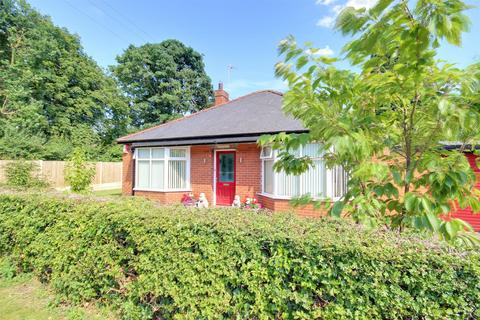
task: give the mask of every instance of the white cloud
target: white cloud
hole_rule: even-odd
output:
[[[352,7],[358,9],[364,8],[369,9],[373,7],[379,0],[347,0],[347,2],[343,4],[334,4],[337,0],[317,0],[316,4],[321,4],[329,7],[331,14],[323,17],[317,22],[317,26],[319,26],[327,28],[331,28],[335,25],[335,21],[337,17],[342,10],[347,7]]]
[[[316,3],[317,4],[325,5],[327,6],[335,2],[337,0],[317,0]]]
[[[308,54],[316,55],[321,56],[330,56],[334,54],[334,52],[328,45],[323,48],[318,49],[314,51],[310,50],[312,49],[307,49],[306,52]]]
[[[327,28],[331,28],[334,26],[335,22],[336,16],[324,16],[317,22],[317,26],[319,26]]]
[[[348,0],[348,1],[345,6],[348,7],[352,7],[356,9],[359,9],[364,8],[369,9],[373,7],[378,1],[379,0]]]
[[[332,7],[332,11],[335,13],[336,17],[341,11],[342,10],[346,7],[342,5],[336,5]]]

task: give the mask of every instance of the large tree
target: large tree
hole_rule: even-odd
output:
[[[116,137],[126,132],[128,116],[126,101],[118,89],[114,80],[106,75],[102,69],[84,52],[78,37],[54,25],[48,17],[43,16],[33,9],[24,0],[0,0],[0,157],[65,158],[74,145],[84,145],[96,157],[105,153],[105,148],[109,149]],[[15,145],[12,140],[23,141]]]
[[[139,47],[131,46],[127,48],[123,54],[117,57],[118,64],[110,68],[130,100],[132,124],[136,127],[143,127],[161,123],[188,113],[200,110],[208,106],[212,98],[212,87],[210,79],[205,72],[202,55],[191,48],[176,40],[168,40],[155,44],[146,44]]]
[[[316,49],[308,45],[299,47],[291,37],[281,43],[280,50],[286,60],[277,65],[277,74],[289,82],[289,89],[284,98],[284,110],[302,121],[311,133],[303,135],[280,135],[261,138],[261,143],[270,143],[281,150],[281,159],[275,166],[277,170],[299,173],[313,164],[309,158],[297,159],[291,156],[291,150],[310,141],[323,142],[323,149],[328,166],[343,165],[350,174],[348,194],[329,209],[332,215],[343,214],[370,225],[382,224],[400,230],[412,228],[434,232],[444,239],[476,239],[473,235],[464,232],[469,226],[460,220],[445,221],[440,218],[456,207],[471,206],[475,212],[480,211],[478,196],[474,189],[475,177],[463,153],[479,142],[480,107],[479,102],[480,68],[478,64],[462,69],[436,58],[437,49],[442,42],[460,46],[462,32],[468,29],[469,21],[464,12],[468,7],[460,0],[439,1],[435,0],[381,0],[371,9],[346,8],[339,15],[336,26],[337,30],[354,38],[344,48],[345,57],[359,72],[338,69],[335,64],[337,59],[318,56]],[[459,145],[459,149],[451,150],[443,147],[447,141]]]

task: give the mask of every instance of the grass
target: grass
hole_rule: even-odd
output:
[[[55,304],[53,294],[49,292],[47,288],[29,275],[23,275],[10,279],[0,278],[0,318],[4,320],[90,320],[88,319],[101,320],[117,319],[105,310],[100,311],[99,309],[92,306],[81,307],[65,306]]]
[[[121,196],[122,192],[122,190],[120,189],[111,189],[109,190],[102,190],[94,191],[94,195],[99,196]]]

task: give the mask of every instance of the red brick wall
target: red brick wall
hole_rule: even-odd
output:
[[[257,193],[261,193],[261,169],[260,148],[255,144],[240,144],[237,149],[236,156],[236,194],[241,196],[242,201],[247,197],[255,197]]]
[[[290,205],[288,200],[276,199],[260,195],[261,189],[261,168],[260,149],[255,143],[250,144],[240,144],[235,147],[236,153],[236,194],[241,196],[242,202],[247,197],[256,197],[264,207],[273,211],[294,211],[296,214],[307,217],[317,217],[326,213],[320,210],[316,210],[311,206],[293,209]],[[213,194],[214,190],[213,183],[213,172],[215,157],[213,146],[192,146],[190,151],[191,153],[191,169],[190,173],[191,189],[195,197],[198,197],[201,192],[205,193],[208,200],[212,205],[213,201]],[[129,152],[123,154],[123,176],[122,191],[123,195],[133,195],[149,198],[166,204],[179,203],[182,197],[185,192],[169,192],[133,191],[134,166],[133,153],[127,148]]]
[[[318,217],[326,215],[327,212],[323,209],[316,209],[311,205],[300,207],[294,208],[290,205],[289,200],[283,199],[276,199],[266,196],[262,195],[258,195],[257,197],[260,203],[266,208],[273,211],[280,212],[293,212],[298,215],[304,217]]]
[[[261,170],[260,149],[254,142],[250,144],[240,144],[235,147],[236,153],[236,193],[242,197],[242,200],[247,197],[253,197],[261,191]],[[191,169],[190,173],[191,189],[197,199],[201,192],[204,192],[209,202],[213,203],[213,194],[214,190],[213,183],[213,171],[215,158],[213,146],[192,146],[190,151],[191,153]],[[123,176],[122,191],[124,195],[132,195],[134,165],[133,154],[130,152],[123,155]],[[165,203],[179,203],[182,197],[185,192],[163,192],[135,191],[134,195],[150,198]]]
[[[191,146],[191,176],[190,178],[192,191],[197,199],[201,192],[205,193],[206,197],[210,204],[214,203],[213,202],[213,169],[214,165],[213,162],[214,160],[213,149],[211,146]]]
[[[473,210],[469,207],[467,207],[462,209],[458,208],[458,210],[452,212],[447,219],[450,217],[457,218],[461,219],[467,222],[472,226],[475,231],[480,232],[480,213],[473,213]],[[475,188],[480,189],[480,169],[477,164],[477,156],[472,153],[466,153],[467,160],[469,161],[471,167],[474,172],[476,177],[476,181]]]
[[[126,145],[124,148],[125,151],[122,156],[122,162],[123,166],[122,173],[122,195],[127,196],[134,194],[132,193],[133,185],[134,163],[132,150],[130,149],[130,145]]]
[[[166,204],[179,204],[185,192],[164,192],[142,191],[136,191],[134,192],[135,196],[139,196],[158,201],[161,203]]]

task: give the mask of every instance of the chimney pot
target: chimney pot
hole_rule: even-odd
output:
[[[214,94],[215,98],[215,102],[214,104],[215,106],[226,103],[229,101],[229,95],[223,88],[223,82],[219,82],[218,86],[218,90],[215,90]]]

